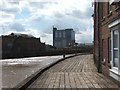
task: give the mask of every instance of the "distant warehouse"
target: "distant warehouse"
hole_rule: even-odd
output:
[[[3,58],[19,57],[34,56],[39,55],[40,52],[45,50],[45,43],[41,43],[40,40],[40,38],[36,38],[31,35],[24,34],[14,33],[9,34],[11,35],[0,36],[0,37],[2,41],[2,45],[1,43],[2,47],[2,51],[1,49],[2,53],[1,51],[2,55],[2,59]]]
[[[75,42],[75,31],[72,30],[74,29],[67,29],[61,30],[57,30],[57,28],[53,27],[53,46],[57,48],[64,48],[74,46]]]

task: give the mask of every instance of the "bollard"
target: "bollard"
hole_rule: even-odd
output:
[[[65,58],[65,54],[63,54],[63,58]]]
[[[77,57],[77,52],[75,54]]]

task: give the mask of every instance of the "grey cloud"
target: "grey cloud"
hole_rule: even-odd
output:
[[[68,15],[81,19],[86,19],[84,18],[89,19],[93,13],[93,11],[92,7],[88,7],[85,11],[85,12],[80,11],[82,10],[75,9],[71,11],[73,12],[66,12],[66,15]]]
[[[42,18],[40,17],[42,16],[33,16],[29,18],[28,21],[36,23],[34,22],[40,22]]]
[[[93,16],[91,15],[95,12],[94,11],[92,7],[88,7],[86,10],[85,14],[87,14],[85,15],[89,17],[89,18]]]
[[[62,19],[56,20],[55,19],[54,24],[58,29],[62,29],[71,28],[73,27],[66,22],[64,22],[64,18]]]
[[[77,39],[77,42],[84,43],[91,43],[92,41],[92,40],[89,36],[88,38],[84,37],[85,38]]]
[[[61,29],[74,28],[72,26],[67,23],[65,23],[63,19],[56,19],[54,20],[50,23],[47,25],[46,26],[43,30],[44,33],[52,34],[53,32],[52,33],[53,27],[53,25],[58,29],[60,30]]]
[[[7,0],[2,0],[1,2],[0,11],[2,11],[6,13],[15,13],[20,11],[19,4],[18,5],[16,1],[16,5],[15,2],[9,2],[8,0],[6,1]]]
[[[82,34],[81,30],[78,28],[73,28],[76,34]]]
[[[61,20],[56,20],[54,23],[55,27],[59,28],[57,29],[62,29],[73,28],[76,34],[82,34],[81,30],[82,31],[86,31],[87,30],[84,26],[83,24],[83,26],[75,25],[75,26],[66,22],[66,24],[63,19]],[[74,22],[73,21],[73,23],[74,23]]]
[[[51,34],[53,33],[53,24],[56,28],[57,26],[57,29],[62,29],[69,28],[71,27],[67,24],[65,24],[65,23],[58,20],[55,20],[53,21],[47,25],[46,26],[43,30],[44,33]]]
[[[46,5],[57,4],[57,2],[46,2],[42,1],[44,2],[29,2],[29,5],[32,7],[42,8],[42,9],[46,7],[48,6]]]
[[[20,1],[11,2],[7,1],[11,4],[14,5],[19,5],[19,3]]]
[[[89,41],[89,43],[93,41],[91,40],[93,40],[91,35],[88,35],[88,36],[80,34],[81,35],[77,34],[78,35],[80,36],[76,38],[76,41],[82,43],[88,43]]]
[[[60,23],[52,23],[48,25],[48,26],[43,29],[43,32],[48,34],[52,34],[53,32],[53,24],[58,30],[63,29],[72,28],[70,25],[66,24],[63,23],[63,24],[59,22]]]
[[[20,24],[22,23],[16,22],[10,25],[10,29],[20,32],[18,31],[25,31],[24,25]]]
[[[40,37],[44,37],[43,38],[48,36],[46,34],[42,34],[41,36],[40,34]]]
[[[3,14],[5,15],[0,15],[0,17],[5,18],[5,19],[8,18],[13,18],[13,16],[8,14]]]
[[[54,16],[58,18],[61,18],[65,16],[59,12],[55,12]]]
[[[43,30],[44,33],[51,34],[53,33],[52,29],[53,30],[52,26],[55,24],[50,24],[46,26]]]
[[[73,10],[72,13],[72,15],[78,18],[84,18],[84,15],[82,15],[83,13],[79,10]]]
[[[17,7],[11,7],[9,8],[0,8],[0,12],[1,11],[8,13],[15,13],[20,11],[21,10]]]

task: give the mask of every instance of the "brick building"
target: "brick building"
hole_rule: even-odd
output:
[[[118,2],[114,2],[114,0],[110,0],[109,2],[95,2],[94,5],[94,62],[95,62],[99,72],[101,72],[106,75],[108,76],[118,83],[120,83],[120,1],[118,0]]]
[[[45,43],[41,43],[40,40],[40,38],[36,38],[32,36],[24,34],[12,33],[10,35],[2,36],[0,37],[2,41],[2,58],[18,57],[34,56],[39,55],[40,52],[45,50]]]

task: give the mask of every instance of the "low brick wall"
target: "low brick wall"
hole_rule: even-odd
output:
[[[59,50],[45,51],[41,51],[37,52],[33,51],[29,52],[22,52],[24,53],[18,52],[2,52],[2,59],[16,58],[20,58],[29,57],[44,56],[48,56],[57,55],[69,54],[82,53],[91,53],[92,54],[93,53],[93,49],[91,48],[87,49],[83,49],[79,50],[73,49],[75,50]]]

